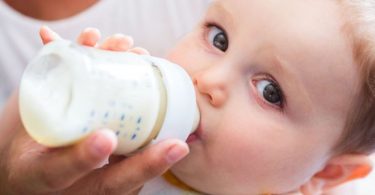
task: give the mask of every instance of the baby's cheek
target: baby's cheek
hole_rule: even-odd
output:
[[[254,189],[267,189],[279,192],[283,192],[292,189],[298,188],[302,181],[307,178],[308,172],[304,171],[312,165],[302,157],[306,154],[300,152],[293,152],[291,145],[282,145],[278,140],[272,139],[266,139],[262,133],[258,132],[257,135],[250,133],[247,135],[236,131],[232,125],[232,131],[216,137],[217,140],[222,140],[220,144],[216,145],[211,151],[212,154],[211,159],[212,159],[210,167],[216,171],[221,171],[232,185],[245,186]],[[281,136],[279,139],[283,139]]]
[[[167,59],[172,62],[182,67],[183,68],[190,74],[191,71],[189,71],[190,67],[190,66],[187,65],[190,64],[191,59],[189,59],[180,52],[181,50],[178,48],[176,48],[169,52],[166,58]]]

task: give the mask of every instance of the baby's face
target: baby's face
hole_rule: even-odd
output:
[[[198,132],[188,140],[191,152],[187,157],[173,168],[173,172],[186,183],[199,190],[213,194],[239,194],[284,193],[296,190],[322,168],[331,155],[332,149],[337,142],[345,123],[345,119],[355,92],[355,86],[359,80],[352,54],[352,50],[343,28],[345,22],[341,14],[341,8],[335,1],[323,0],[251,0],[217,0],[209,9],[202,23],[192,32],[185,37],[170,54],[169,59],[183,66],[194,80],[201,114],[201,122]]]

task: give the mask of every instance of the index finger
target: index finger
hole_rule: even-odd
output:
[[[42,26],[39,32],[40,36],[42,40],[43,44],[46,44],[52,41],[61,39],[61,38],[56,32],[52,31],[49,27],[45,26]]]
[[[30,173],[26,174],[28,178],[34,178],[35,183],[34,186],[38,185],[40,189],[44,189],[46,192],[63,189],[74,183],[82,177],[97,168],[104,160],[108,159],[108,156],[112,153],[116,146],[117,142],[116,136],[114,134],[112,130],[100,130],[94,132],[84,140],[76,145],[65,148],[50,149],[42,155],[37,153],[33,161],[29,163],[25,169]]]
[[[166,140],[147,148],[143,151],[114,164],[105,167],[92,174],[88,175],[80,185],[75,185],[70,189],[77,193],[81,191],[90,194],[127,194],[135,192],[140,188],[148,181],[163,174],[167,170],[175,163],[187,155],[189,151],[187,144],[179,140],[172,139],[170,140]],[[82,188],[82,184],[85,186],[92,186],[88,189],[86,188]],[[85,191],[89,190],[89,192]]]

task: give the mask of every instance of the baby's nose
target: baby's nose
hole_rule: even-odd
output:
[[[213,70],[206,70],[199,73],[194,76],[193,79],[195,85],[200,93],[207,97],[211,105],[215,107],[219,107],[223,105],[226,101],[228,97],[227,80],[226,81],[225,73],[221,70],[215,69],[217,70],[211,69]]]

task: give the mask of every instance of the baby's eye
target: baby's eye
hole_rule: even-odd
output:
[[[228,41],[226,33],[223,30],[216,26],[212,25],[213,26],[208,26],[209,29],[208,34],[208,41],[215,47],[224,52],[228,49],[229,42]]]
[[[265,101],[266,101],[271,104],[281,107],[283,103],[283,96],[282,92],[279,87],[275,82],[265,79],[264,79],[256,82],[256,87],[259,93]]]

